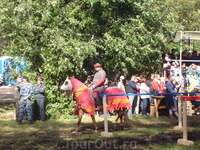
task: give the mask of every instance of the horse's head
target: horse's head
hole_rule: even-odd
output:
[[[72,91],[73,86],[72,85],[71,80],[67,77],[66,79],[60,88],[61,90],[68,91]]]

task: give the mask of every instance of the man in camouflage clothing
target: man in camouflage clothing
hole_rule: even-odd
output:
[[[24,116],[24,111],[26,108],[27,115],[29,122],[29,124],[33,124],[32,119],[32,106],[30,98],[31,98],[33,92],[32,88],[32,84],[28,82],[26,81],[28,81],[28,77],[27,76],[23,76],[23,82],[18,85],[18,86],[20,93],[20,103],[19,116],[18,121],[19,119],[19,124],[22,124],[23,114]]]
[[[44,95],[45,89],[45,85],[41,82],[43,82],[43,78],[40,76],[38,76],[37,79],[37,83],[38,84],[34,85],[33,89],[34,97],[34,106],[33,119],[34,121],[37,120],[38,116],[38,108],[39,106],[41,120],[44,121],[46,120],[45,109],[44,110],[45,97],[45,93]]]

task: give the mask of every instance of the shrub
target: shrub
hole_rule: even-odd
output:
[[[72,114],[74,114],[74,110],[75,104],[76,103],[71,96],[69,96],[65,93],[60,92],[57,87],[58,86],[51,86],[51,87],[46,89],[46,114],[48,118],[53,119],[69,119],[77,117]]]

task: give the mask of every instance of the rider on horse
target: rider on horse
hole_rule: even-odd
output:
[[[94,110],[101,110],[103,107],[102,100],[99,96],[99,93],[103,93],[105,90],[104,83],[106,76],[106,74],[102,67],[103,66],[99,63],[96,63],[94,66],[95,70],[97,71],[94,76],[92,84],[90,86],[93,90],[93,96],[97,105],[97,108]]]

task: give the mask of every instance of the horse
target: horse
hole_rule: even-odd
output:
[[[93,122],[94,128],[94,132],[97,133],[98,133],[98,127],[95,118],[96,111],[95,110],[95,101],[93,97],[92,96],[92,89],[89,89],[87,86],[77,79],[72,77],[67,77],[63,84],[61,85],[60,89],[64,91],[69,91],[73,92],[73,95],[76,101],[75,114],[79,115],[78,116],[78,122],[75,131],[72,132],[75,133],[79,131],[80,130],[80,126],[83,114],[85,113],[91,116],[91,118]],[[109,95],[114,95],[119,94],[123,96],[108,96],[107,99],[107,105],[106,107],[109,112],[113,112],[114,111],[119,115],[116,117],[120,119],[120,127],[123,131],[123,121],[122,117],[124,116],[124,122],[128,123],[128,115],[127,113],[130,108],[131,110],[131,105],[127,97],[128,96],[122,95],[125,94],[124,91],[116,87],[109,87],[105,90],[104,94]]]

